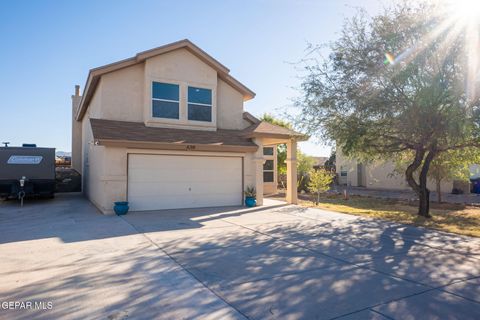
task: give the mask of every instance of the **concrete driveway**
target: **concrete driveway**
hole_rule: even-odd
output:
[[[480,319],[480,240],[319,210],[288,206],[271,200],[266,207],[250,209],[236,208],[195,209],[137,213],[131,213],[124,217],[104,216],[79,195],[60,195],[54,200],[27,202],[23,209],[15,202],[0,202],[0,318],[11,319],[242,319],[476,319]],[[37,303],[36,308],[26,308],[26,302]]]

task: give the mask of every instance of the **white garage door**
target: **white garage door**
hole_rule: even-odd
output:
[[[150,155],[130,154],[128,165],[128,199],[132,211],[168,209],[241,205],[243,197],[242,182],[242,159],[237,157],[192,156],[168,155]]]

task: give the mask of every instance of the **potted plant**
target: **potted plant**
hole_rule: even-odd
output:
[[[124,215],[127,214],[128,210],[129,210],[128,201],[117,201],[119,202],[114,202],[114,206],[113,208],[115,213],[120,216],[120,215]]]
[[[245,205],[248,207],[255,207],[256,205],[256,191],[255,187],[251,186],[250,186],[246,188],[244,192],[245,196]]]

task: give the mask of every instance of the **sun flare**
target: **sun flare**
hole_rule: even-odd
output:
[[[472,22],[473,19],[476,23],[480,21],[480,0],[448,0],[448,5],[449,9],[457,18],[465,20],[465,22]]]
[[[439,54],[445,57],[448,53],[453,42],[460,37],[464,39],[464,53],[468,66],[468,74],[465,89],[467,100],[472,100],[480,95],[480,0],[433,0],[433,2],[438,4],[438,15],[435,17],[442,17],[437,26],[411,46],[398,53],[386,52],[384,63],[386,66],[403,65],[407,64],[423,51],[431,44],[443,37],[438,48]]]

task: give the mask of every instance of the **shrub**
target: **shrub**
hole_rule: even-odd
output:
[[[319,204],[320,194],[328,190],[334,179],[334,175],[330,172],[322,168],[316,170],[311,170],[309,174],[309,179],[308,188],[310,192],[316,194],[316,199],[315,204]]]
[[[251,186],[250,186],[246,188],[244,192],[245,196],[245,197],[249,197],[256,198],[256,191],[255,187]]]

